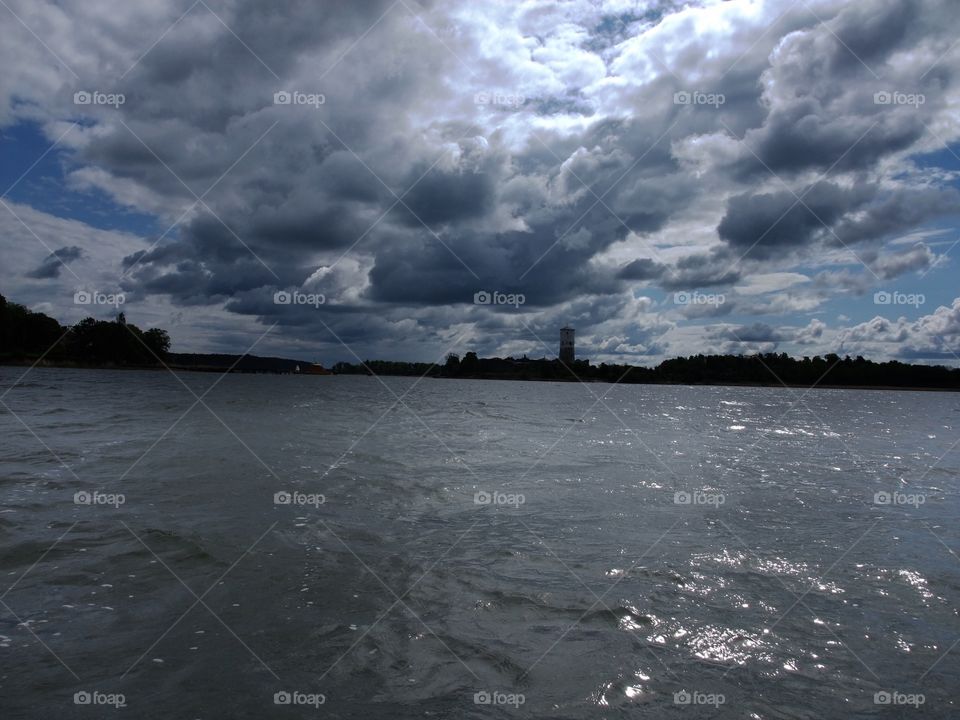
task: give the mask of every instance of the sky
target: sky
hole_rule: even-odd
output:
[[[164,327],[178,352],[252,352],[332,363],[365,359],[435,361],[471,350],[483,356],[556,356],[560,326],[575,327],[578,358],[642,365],[696,353],[786,352],[796,357],[832,354],[960,366],[960,296],[956,274],[960,238],[959,7],[955,0],[501,1],[132,0],[69,2],[2,0],[0,13],[0,294],[67,323],[124,312],[139,327]]]

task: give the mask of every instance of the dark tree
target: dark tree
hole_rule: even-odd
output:
[[[169,351],[171,344],[169,334],[165,330],[157,328],[151,328],[143,334],[143,340],[151,351],[151,354],[163,359]]]
[[[464,357],[460,363],[460,375],[470,376],[476,374],[479,367],[479,361],[476,352],[470,351],[465,354]]]
[[[460,367],[460,359],[458,355],[454,353],[449,353],[444,366],[444,374],[451,377],[455,376],[458,374]]]
[[[124,313],[119,313],[115,321],[103,321],[89,317],[68,328],[43,313],[36,313],[19,304],[9,302],[0,295],[0,359],[19,362],[42,359],[52,362],[66,362],[84,365],[133,366],[149,366],[158,364],[168,353],[171,345],[168,333],[164,329],[152,328],[144,332],[127,321]]]

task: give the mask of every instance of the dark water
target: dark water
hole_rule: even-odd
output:
[[[167,372],[35,370],[10,389],[24,369],[0,370],[0,467],[0,718],[242,718],[523,718],[716,717],[761,718],[957,717],[960,646],[960,534],[958,522],[960,395],[937,393],[590,385],[329,377],[225,376],[184,374],[189,390]],[[274,504],[281,490],[317,504]],[[293,704],[275,704],[275,692],[300,692]],[[75,493],[97,491],[95,504],[75,504]],[[74,703],[77,692],[101,693],[88,705]],[[888,505],[874,501],[877,493],[898,493]],[[476,504],[479,492],[495,495],[495,503]]]

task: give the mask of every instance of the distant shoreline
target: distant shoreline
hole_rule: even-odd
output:
[[[169,363],[165,365],[133,365],[72,363],[68,361],[44,362],[38,363],[34,360],[0,360],[0,367],[31,367],[47,369],[104,370],[129,371],[162,371],[175,370],[193,372],[225,373],[236,374],[259,374],[298,375],[292,371],[263,369],[256,370],[232,369],[216,366],[192,366]],[[303,375],[309,375],[312,373],[298,373]]]
[[[960,388],[911,386],[857,385],[819,384],[814,385],[794,384],[786,383],[712,382],[706,381],[697,383],[676,381],[616,382],[603,379],[590,378],[580,379],[562,379],[475,377],[457,377],[429,376],[435,379],[454,380],[498,380],[524,382],[548,382],[609,384],[663,386],[704,387],[764,387],[786,389],[827,389],[850,390],[892,390],[934,392],[960,392]]]
[[[356,358],[356,363],[339,361],[330,369],[315,361],[228,353],[172,353],[169,334],[161,328],[140,329],[120,311],[112,322],[89,317],[67,328],[47,315],[33,311],[0,295],[0,364],[85,369],[169,369],[193,372],[316,375],[363,375],[544,382],[566,382],[731,387],[772,387],[871,390],[960,391],[960,369],[941,365],[912,364],[893,359],[880,362],[835,353],[798,357],[773,352],[752,354],[702,354],[664,359],[652,367],[622,363],[591,363],[590,359],[576,358],[568,342],[564,358],[481,357],[471,349],[462,356],[449,352],[443,361],[421,362]],[[636,355],[635,360],[653,360],[646,356]]]
[[[476,376],[462,376],[452,377],[439,374],[425,374],[425,378],[441,380],[458,380],[524,382],[538,383],[545,382],[665,386],[690,387],[755,387],[789,389],[814,389],[876,391],[945,392],[953,393],[960,392],[960,388],[886,385],[855,385],[821,384],[813,385],[771,382],[725,382],[641,381],[617,382],[600,378],[536,378]],[[50,369],[141,371],[161,372],[171,370],[175,371],[245,375],[287,375],[301,377],[331,377],[339,374],[320,375],[267,369],[249,370],[211,366],[192,366],[170,363],[165,366],[96,365],[61,362],[40,362],[25,360],[0,360],[0,367],[32,367]],[[366,377],[419,377],[401,373],[386,373],[368,374],[346,373],[339,376]]]
[[[460,377],[428,376],[432,379],[451,380],[497,380],[513,382],[544,382],[606,384],[660,386],[705,387],[762,387],[786,389],[827,389],[850,390],[892,390],[938,392],[960,392],[960,388],[941,387],[865,385],[847,385],[825,384],[810,385],[773,382],[767,383],[732,382],[714,382],[650,381],[619,382],[594,378],[571,379],[551,378],[476,377]],[[404,375],[381,375],[392,377],[404,377]]]

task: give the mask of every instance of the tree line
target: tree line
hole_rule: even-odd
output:
[[[57,320],[42,313],[32,311],[22,305],[8,301],[0,294],[0,362],[32,362],[41,358],[48,363],[106,366],[157,366],[166,356],[170,347],[170,339],[167,331],[159,328],[151,328],[145,331],[128,322],[122,312],[111,322],[88,317],[72,326],[63,327]]]
[[[858,356],[854,358],[833,354],[796,359],[782,352],[750,355],[699,355],[669,359],[654,367],[602,363],[596,366],[585,360],[563,363],[556,359],[504,358],[479,358],[475,352],[467,352],[462,358],[451,353],[442,364],[383,361],[366,361],[362,363],[337,363],[332,370],[338,374],[398,375],[485,379],[574,381],[583,380],[627,383],[737,385],[770,385],[874,387],[899,387],[960,389],[960,369],[941,366],[908,364],[897,361],[877,363]]]

